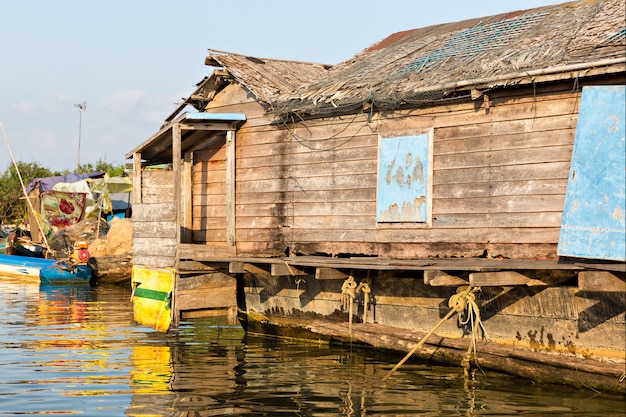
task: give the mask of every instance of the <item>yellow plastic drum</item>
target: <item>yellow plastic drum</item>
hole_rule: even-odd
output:
[[[140,266],[133,266],[132,271],[132,280],[133,294],[132,298],[134,318],[137,323],[150,327],[160,332],[166,332],[170,329],[171,323],[171,297],[174,285],[175,273],[175,269],[157,269]]]

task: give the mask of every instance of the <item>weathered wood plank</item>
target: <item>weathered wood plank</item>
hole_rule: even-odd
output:
[[[434,198],[460,198],[483,197],[501,196],[522,195],[539,195],[564,194],[567,186],[567,178],[558,178],[556,179],[538,179],[515,181],[495,181],[484,183],[474,183],[471,188],[463,184],[439,184],[433,187],[433,194]]]
[[[197,244],[203,244],[213,246],[226,246],[226,233],[225,229],[214,229],[208,228],[206,229],[194,229],[192,232],[193,241]]]
[[[513,213],[552,212],[562,212],[565,196],[563,195],[526,195],[522,196],[499,196],[476,198],[452,199],[447,199],[439,198],[434,200],[433,205],[433,213],[449,214],[452,213]]]
[[[271,241],[277,238],[281,240],[290,240],[293,231],[293,241],[298,243],[313,242],[353,242],[356,246],[360,242],[369,242],[386,244],[390,242],[401,243],[454,243],[458,242],[475,243],[482,242],[483,244],[494,243],[558,243],[560,228],[487,228],[465,229],[433,229],[416,227],[412,228],[408,225],[398,225],[385,228],[374,226],[370,229],[350,229],[347,224],[343,229],[296,229],[287,231],[278,233],[273,230],[259,229],[237,230],[238,241],[256,242]]]
[[[223,245],[217,246],[198,244],[179,244],[179,257],[182,259],[188,259],[201,261],[204,259],[211,259],[217,257],[227,257],[236,255],[236,247]]]
[[[516,165],[496,167],[487,167],[479,169],[470,168],[443,170],[435,170],[433,180],[435,186],[442,184],[466,184],[514,181],[537,180],[548,179],[552,180],[557,179],[567,179],[569,174],[569,162],[546,162],[544,163],[535,164],[531,167],[524,165]]]
[[[335,268],[322,267],[318,267],[315,271],[315,278],[318,280],[343,280],[348,278],[349,274]]]
[[[446,272],[438,270],[425,270],[424,273],[424,284],[432,286],[441,286],[456,287],[464,285],[468,285],[468,281],[458,276],[450,274]]]
[[[529,259],[534,260],[557,259],[556,243],[534,243],[530,244],[455,242],[426,242],[416,245],[411,243],[397,242],[392,245],[367,242],[318,241],[314,242],[294,242],[289,245],[294,252],[305,254],[338,254],[353,253],[399,259],[413,259],[418,258],[427,259],[435,255],[441,257],[482,257],[487,250],[494,254],[513,259]],[[240,242],[239,247],[240,253],[247,254],[258,254],[279,256],[284,249],[284,242]]]
[[[174,222],[170,221],[156,221],[152,222],[146,221],[139,222],[134,220],[133,225],[133,238],[148,238],[152,237],[173,238],[176,236],[176,226]]]
[[[174,238],[167,239],[159,237],[155,238],[145,238],[133,238],[132,252],[133,256],[156,256],[173,257],[176,253],[176,242]]]
[[[258,179],[272,179],[276,178],[287,179],[290,177],[295,178],[303,178],[352,175],[359,173],[367,173],[376,174],[377,162],[373,159],[362,159],[358,160],[352,159],[349,164],[344,161],[334,162],[319,162],[303,164],[296,162],[286,165],[282,165],[278,164],[269,166],[244,169],[238,169],[237,174],[240,181],[250,181]]]
[[[236,305],[236,286],[212,289],[210,290],[200,290],[196,289],[190,290],[177,290],[176,295],[175,308],[178,312],[182,311],[215,308],[229,308]]]
[[[133,223],[138,222],[165,221],[175,221],[176,217],[176,203],[171,200],[161,200],[165,202],[149,204],[145,204],[133,205],[133,212],[132,219]]]
[[[435,156],[441,156],[449,154],[454,154],[474,152],[502,151],[523,150],[530,149],[539,150],[544,147],[567,146],[571,147],[573,145],[576,128],[572,127],[564,130],[552,131],[534,131],[511,132],[506,134],[490,135],[485,132],[481,135],[476,137],[466,137],[460,136],[453,140],[439,141],[435,143],[434,152]]]
[[[460,152],[452,154],[440,155],[435,155],[434,159],[438,170],[445,169],[470,168],[481,169],[485,167],[494,167],[512,165],[521,165],[536,164],[550,162],[569,162],[571,159],[572,145],[564,145],[562,146],[547,146],[539,148],[527,148],[511,150],[497,150],[475,151],[469,150],[465,152]]]
[[[298,267],[290,265],[287,262],[283,263],[271,264],[271,276],[296,276],[309,275]]]
[[[509,286],[526,285],[532,280],[528,276],[514,271],[501,271],[497,272],[470,273],[469,280],[470,285],[475,286]]]
[[[256,169],[270,167],[282,164],[289,165],[302,165],[324,163],[332,163],[336,161],[372,160],[377,157],[378,141],[377,136],[369,134],[368,136],[360,140],[356,140],[350,141],[353,147],[345,148],[344,147],[328,152],[322,152],[309,150],[308,152],[298,152],[294,149],[282,147],[280,153],[275,150],[273,145],[269,145],[254,147],[250,146],[247,151],[250,155],[245,157],[240,155],[240,163],[237,168],[244,170]],[[331,149],[331,144],[326,145]]]
[[[525,134],[528,133],[533,134],[541,132],[545,132],[575,129],[577,121],[577,114],[557,114],[549,116],[541,116],[534,118],[527,118],[515,120],[498,120],[488,123],[441,126],[436,131],[436,137],[438,141],[452,140],[456,140],[460,138],[479,138],[484,139],[490,137]]]
[[[240,273],[244,273],[246,272],[245,267],[245,263],[243,262],[230,262],[228,271],[232,274]]]
[[[138,265],[150,267],[155,268],[173,268],[176,260],[174,256],[169,257],[160,255],[156,256],[148,255],[133,254],[133,265]]]
[[[617,275],[620,273],[614,273],[606,271],[583,271],[578,273],[578,289],[585,291],[610,292],[626,292],[626,282],[624,279],[625,274],[619,274],[623,277],[621,278]]]
[[[561,212],[535,212],[533,213],[455,213],[451,214],[433,213],[433,227],[440,228],[463,228],[470,229],[487,227],[488,228],[510,227],[519,228],[529,228],[534,227],[545,228],[560,227],[562,215]]]
[[[186,277],[185,276],[177,278],[176,287],[177,290],[196,290],[201,291],[226,288],[236,288],[236,278],[223,273],[214,271],[198,275]]]
[[[214,265],[209,265],[193,260],[184,260],[179,262],[179,272],[180,274],[200,272],[204,272],[215,271]]]

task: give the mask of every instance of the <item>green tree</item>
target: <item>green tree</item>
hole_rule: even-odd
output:
[[[122,176],[125,170],[124,165],[119,165],[117,166],[112,163],[106,162],[106,159],[99,159],[95,164],[89,163],[80,165],[79,173],[88,173],[102,171],[108,173],[112,177]]]
[[[0,177],[0,222],[4,224],[10,223],[17,224],[27,215],[27,205],[23,190],[16,172],[14,164],[10,164]],[[44,178],[52,176],[66,175],[73,171],[66,170],[61,172],[53,172],[49,168],[43,167],[36,162],[27,163],[23,162],[17,162],[18,168],[24,183],[25,188],[34,178]],[[88,173],[102,171],[108,173],[110,177],[122,176],[125,170],[123,165],[117,166],[108,162],[104,159],[100,159],[95,164],[89,163],[81,165],[79,173]]]
[[[17,223],[23,219],[27,212],[27,205],[22,187],[14,165],[11,163],[0,177],[0,221],[3,223]],[[39,178],[60,175],[58,172],[53,172],[49,169],[41,166],[35,162],[26,163],[22,162],[16,162],[25,187],[34,179]]]

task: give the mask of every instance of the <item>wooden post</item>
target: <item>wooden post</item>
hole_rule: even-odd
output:
[[[226,244],[229,246],[235,246],[235,187],[236,183],[235,178],[235,154],[236,136],[234,130],[228,130],[226,134],[226,177],[225,181],[226,189]]]
[[[184,153],[181,176],[182,178],[181,182],[182,186],[181,190],[182,194],[181,198],[182,228],[181,243],[191,243],[193,238],[192,235],[193,222],[192,213],[192,153],[190,152]]]
[[[175,206],[175,221],[176,225],[175,230],[175,239],[176,245],[174,263],[174,272],[172,275],[173,282],[172,283],[171,310],[172,318],[172,326],[176,327],[179,325],[180,313],[178,310],[176,300],[176,281],[179,269],[179,265],[180,261],[179,256],[180,239],[181,233],[181,214],[180,205]],[[176,200],[180,200],[181,196],[181,135],[181,125],[177,123],[172,126],[172,164],[174,187],[173,195]]]
[[[133,167],[132,188],[133,186],[132,200],[133,204],[142,204],[142,172],[141,153],[137,152],[133,154]]]

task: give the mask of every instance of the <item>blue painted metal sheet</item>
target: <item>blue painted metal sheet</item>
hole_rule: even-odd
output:
[[[622,261],[626,260],[625,195],[626,171],[625,127],[626,86],[594,86],[583,89],[562,220],[562,224],[557,253],[561,256]]]
[[[379,152],[379,174],[377,192],[377,222],[427,222],[428,216],[428,189],[429,134],[423,134],[414,136],[404,136],[380,139]]]
[[[184,114],[184,119],[190,121],[217,121],[221,122],[240,121],[246,121],[246,115],[241,113],[220,113],[198,112],[188,113]]]

